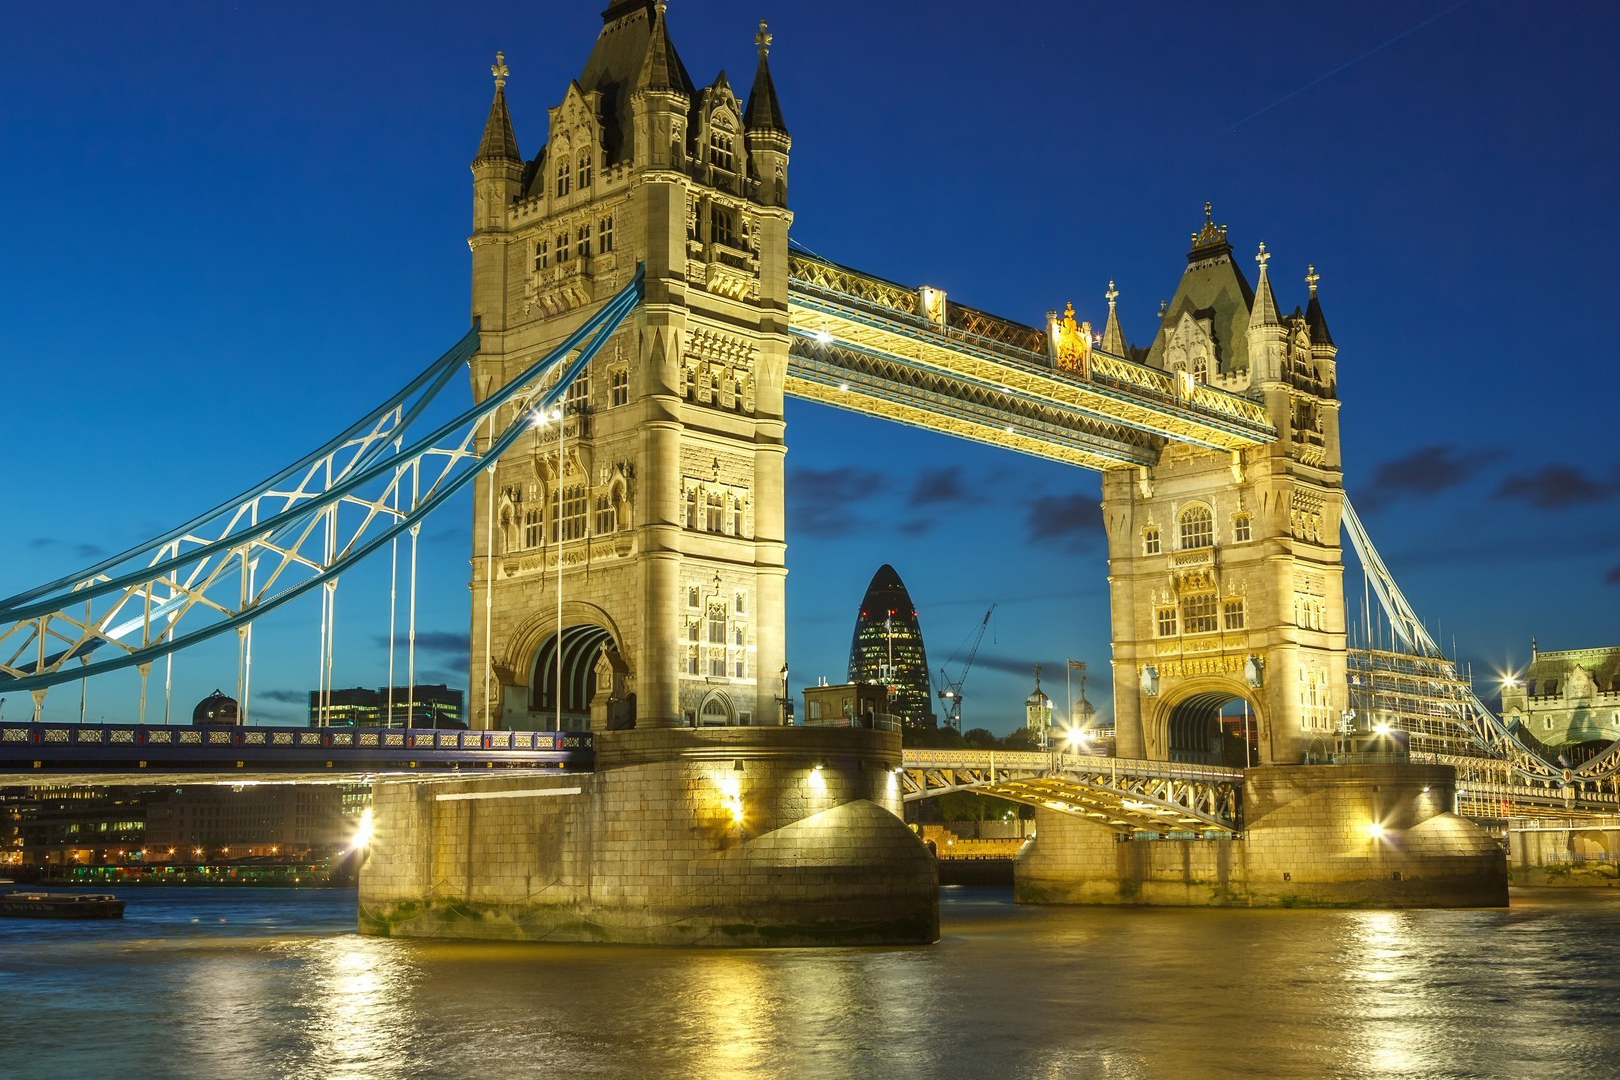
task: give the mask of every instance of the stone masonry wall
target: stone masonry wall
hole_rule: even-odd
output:
[[[886,732],[795,728],[720,728],[598,733],[598,770],[590,776],[529,775],[458,781],[379,783],[374,794],[375,840],[361,880],[360,925],[363,933],[530,940],[761,945],[929,942],[938,936],[935,862],[899,816],[898,737]]]

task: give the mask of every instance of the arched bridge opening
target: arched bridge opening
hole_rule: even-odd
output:
[[[1172,706],[1167,719],[1168,755],[1171,762],[1241,768],[1259,764],[1259,731],[1258,718],[1252,705],[1244,696],[1229,690],[1215,689],[1191,695]]]
[[[546,638],[537,651],[532,671],[530,707],[543,726],[571,730],[591,729],[592,707],[599,693],[598,665],[605,652],[615,657],[620,648],[608,629],[590,624],[575,624]],[[608,702],[606,725],[610,730],[635,727],[634,694]]]

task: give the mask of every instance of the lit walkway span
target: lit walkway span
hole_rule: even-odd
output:
[[[909,802],[955,791],[971,791],[1079,816],[1121,832],[1232,834],[1241,828],[1242,769],[1192,765],[1064,753],[912,749],[903,751],[902,795]]]
[[[447,772],[486,774],[498,769],[540,769],[581,773],[594,769],[593,734],[586,732],[462,731],[418,729],[110,724],[71,724],[43,722],[0,725],[0,777],[5,781],[119,786],[194,783],[296,782],[301,783],[356,783],[387,774],[443,775]]]
[[[1178,381],[1169,373],[1092,349],[1080,372],[1056,369],[1044,331],[949,302],[935,290],[902,286],[795,251],[789,257],[790,352],[785,392],[791,395],[1094,470],[1155,463],[1165,442],[1183,442],[1224,451],[1273,442],[1278,437],[1260,404],[1206,385]]]

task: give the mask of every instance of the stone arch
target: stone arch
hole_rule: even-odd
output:
[[[1612,856],[1609,834],[1601,830],[1582,830],[1570,832],[1568,844],[1571,861],[1608,861]]]
[[[1173,761],[1241,767],[1262,764],[1261,734],[1264,712],[1255,691],[1239,679],[1225,676],[1193,678],[1158,700],[1149,722],[1148,745],[1160,750],[1151,756]],[[1241,719],[1246,704],[1248,717],[1246,728]]]
[[[582,729],[589,722],[590,704],[597,691],[595,667],[604,646],[618,654],[626,669],[634,676],[625,638],[619,626],[602,608],[580,601],[565,601],[562,610],[561,646],[559,650],[556,607],[541,607],[513,632],[496,662],[506,681],[521,688],[528,711],[555,718],[557,712],[556,685],[559,651],[563,670],[563,696],[561,713],[565,728],[572,723]]]
[[[700,702],[696,714],[696,726],[732,726],[736,724],[736,710],[728,694],[723,691],[713,690],[706,694]]]

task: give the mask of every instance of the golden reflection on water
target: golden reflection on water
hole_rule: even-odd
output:
[[[414,1015],[413,991],[417,976],[410,949],[397,941],[348,935],[305,943],[304,1003],[309,1012],[305,1027],[313,1074],[334,1078],[357,1077],[377,1078],[409,1075],[410,1065],[408,1052],[413,1032],[408,1020]]]

